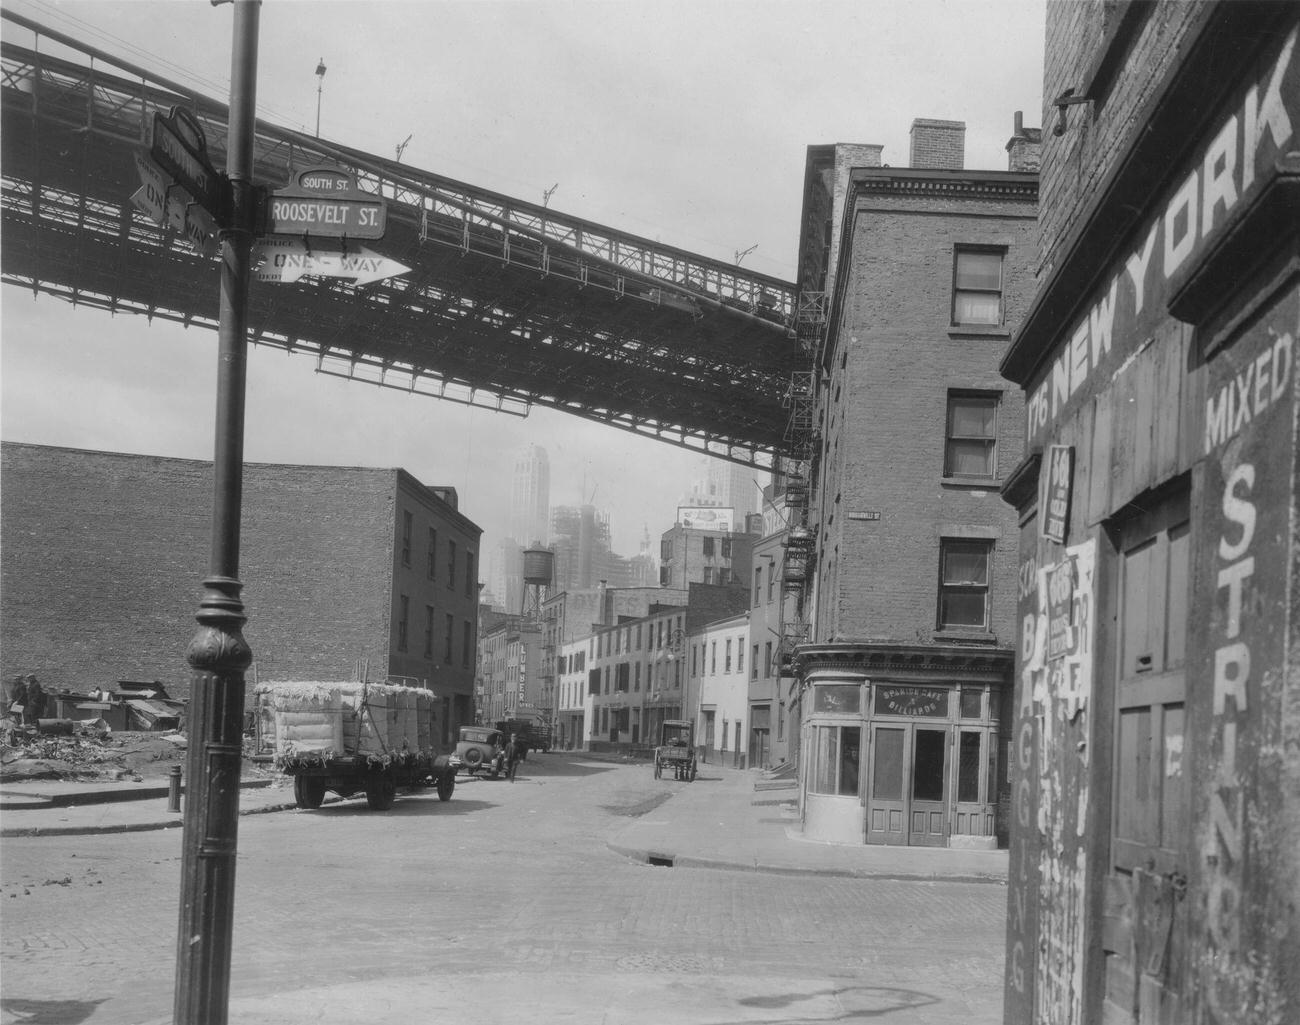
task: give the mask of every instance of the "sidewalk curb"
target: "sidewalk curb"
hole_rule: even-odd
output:
[[[809,875],[826,877],[911,882],[956,882],[1007,885],[1007,879],[994,875],[926,873],[906,873],[830,867],[801,867],[764,864],[757,861],[751,864],[737,861],[652,851],[607,842],[608,849],[635,862],[654,867],[674,867],[738,871],[790,876]]]
[[[0,829],[0,839],[91,835],[143,832],[178,828],[183,825],[183,812],[171,812],[172,818],[144,822],[97,826],[85,826],[21,827]],[[298,807],[293,800],[261,807],[241,809],[239,815],[244,816],[294,810]],[[324,804],[340,803],[343,799],[334,796],[325,798]]]

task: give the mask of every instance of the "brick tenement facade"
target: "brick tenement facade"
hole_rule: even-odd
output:
[[[373,680],[398,675],[428,682],[448,703],[442,721],[467,713],[472,689],[479,528],[454,508],[455,491],[429,489],[401,470],[247,464],[244,475],[241,570],[248,623],[244,631],[257,660],[247,679],[351,679],[364,666]],[[122,679],[160,679],[174,697],[188,698],[190,675],[185,659],[207,565],[211,526],[212,464],[198,461],[7,443],[0,447],[0,531],[0,677],[34,672],[48,690],[84,691]],[[437,531],[434,579],[429,579],[430,530]],[[401,597],[407,597],[406,644],[400,642]],[[436,616],[431,647],[425,637],[429,606]],[[446,659],[447,615],[453,616],[450,662]],[[402,544],[406,512],[411,512],[411,545]],[[447,562],[452,543],[456,547],[454,583]],[[468,621],[469,659],[461,656]]]
[[[1016,626],[1016,519],[999,500],[999,486],[1021,459],[1023,403],[998,375],[998,361],[1031,296],[1038,178],[1032,172],[960,170],[961,122],[915,122],[913,168],[857,167],[848,174],[824,298],[825,324],[818,341],[811,392],[816,426],[808,520],[816,541],[804,605],[810,610],[811,641],[797,646],[801,764],[800,782],[806,832],[817,838],[849,842],[992,846],[1003,833],[1008,733],[1004,726]],[[809,168],[808,202],[824,209],[823,185]],[[815,296],[820,280],[801,281],[806,296]],[[800,260],[800,266],[816,270],[817,259]],[[1017,136],[1030,138],[1017,118]]]

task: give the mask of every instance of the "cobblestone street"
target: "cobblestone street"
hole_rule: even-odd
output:
[[[661,801],[687,784],[654,780],[647,766],[603,765],[554,754],[524,762],[518,782],[463,780],[451,802],[404,794],[388,813],[370,812],[363,801],[241,818],[230,1020],[322,1021],[389,1020],[403,1008],[424,1010],[482,1021],[638,1022],[671,1018],[696,1022],[869,1020],[982,1023],[999,1020],[1006,889],[986,883],[905,881],[646,866],[613,853],[605,843],[634,816],[667,813]],[[0,1022],[135,1023],[170,1019],[181,833],[165,832],[5,840],[0,885],[3,914],[4,990]]]

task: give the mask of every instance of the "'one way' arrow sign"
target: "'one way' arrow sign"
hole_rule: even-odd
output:
[[[292,283],[307,275],[349,278],[358,286],[407,273],[411,268],[363,247],[349,248],[345,251],[313,245],[309,249],[302,239],[269,237],[257,240],[252,253],[256,278],[261,281]]]

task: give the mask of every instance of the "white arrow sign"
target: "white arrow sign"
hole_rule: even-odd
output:
[[[257,240],[252,253],[256,278],[261,281],[292,283],[307,275],[349,278],[358,286],[407,273],[411,268],[363,247],[348,247],[346,251],[313,245],[309,247],[302,239],[269,237]]]
[[[146,216],[158,223],[176,230],[197,250],[210,258],[216,253],[215,225],[211,217],[184,189],[172,182],[147,160],[137,154],[136,163],[143,185],[131,197],[132,204]]]

